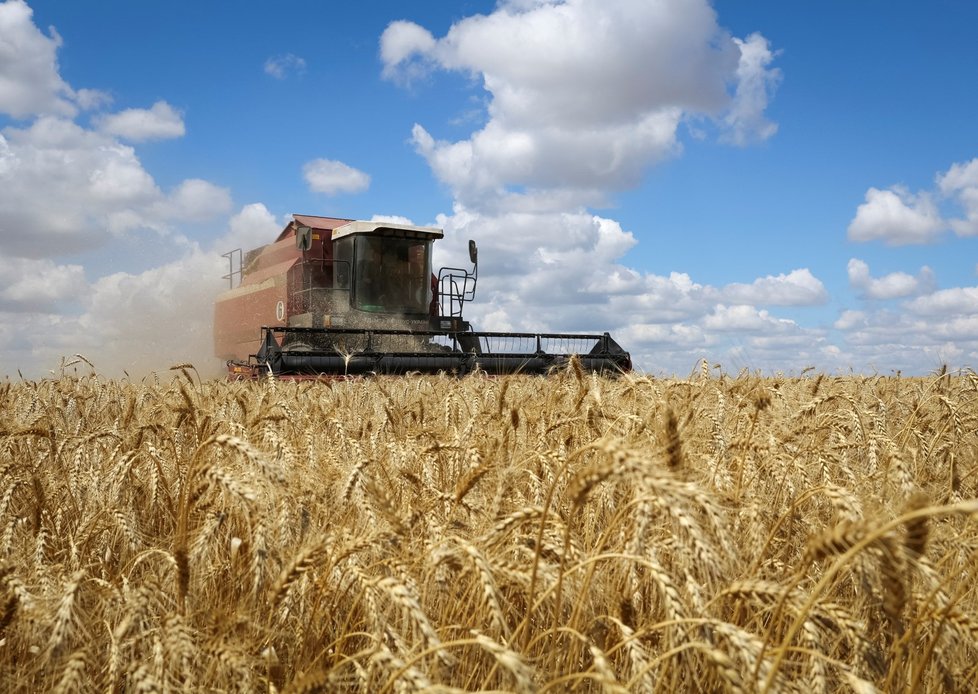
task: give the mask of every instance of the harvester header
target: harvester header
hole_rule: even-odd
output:
[[[372,373],[447,372],[461,374],[478,369],[491,374],[544,373],[578,355],[584,369],[601,372],[619,372],[631,369],[630,356],[607,334],[476,332],[462,316],[463,305],[474,298],[478,275],[478,250],[474,241],[469,241],[470,268],[432,268],[432,244],[444,236],[442,229],[381,221],[366,221],[295,214],[273,243],[245,252],[238,248],[223,255],[229,261],[228,287],[215,302],[214,337],[216,355],[226,360],[231,378],[254,378],[269,374],[282,377],[337,376]]]

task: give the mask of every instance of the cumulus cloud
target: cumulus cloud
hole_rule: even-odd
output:
[[[228,232],[219,238],[214,244],[214,250],[221,253],[237,248],[245,250],[253,249],[272,242],[285,225],[277,220],[264,204],[254,203],[245,206],[236,214],[229,219]]]
[[[307,162],[303,168],[303,174],[310,190],[332,196],[343,193],[359,193],[368,189],[370,182],[369,175],[342,162],[321,158]]]
[[[122,213],[133,213],[137,221],[143,217],[136,210],[144,210],[160,197],[161,193],[139,162],[134,150],[102,134],[86,130],[70,121],[45,115],[24,129],[7,128],[0,146],[0,183],[5,195],[0,196],[0,226],[21,231],[0,236],[0,247],[4,252],[31,257],[53,256],[99,245],[107,240],[110,231],[122,231],[132,225],[121,220]]]
[[[790,273],[759,278],[749,285],[736,283],[725,286],[722,293],[726,300],[740,303],[783,306],[802,306],[824,304],[828,299],[828,293],[823,284],[806,268],[792,270]]]
[[[864,241],[881,240],[890,245],[921,244],[935,242],[948,228],[961,237],[978,236],[978,157],[965,163],[953,163],[947,171],[936,175],[936,190],[912,193],[903,186],[894,186],[886,190],[873,187],[867,191],[864,203],[857,208],[856,216],[849,225],[848,232],[851,241]],[[939,203],[960,208],[962,216],[942,211]]]
[[[958,236],[973,236],[978,235],[978,157],[964,164],[957,163],[952,165],[947,172],[939,175],[937,179],[939,188],[942,194],[957,201],[964,211],[964,217],[951,219],[948,224]]]
[[[620,314],[625,323],[630,320],[645,323],[667,323],[699,320],[708,313],[717,295],[716,289],[696,282],[686,273],[673,271],[667,276],[648,274],[642,275],[640,288],[628,294],[620,293],[610,298],[609,303],[612,309]]]
[[[180,183],[172,192],[161,205],[164,209],[160,216],[186,221],[203,221],[225,213],[231,209],[231,198],[229,190],[202,179],[187,179]]]
[[[941,319],[956,315],[978,315],[978,287],[957,287],[934,292],[928,295],[919,297],[907,303],[906,306],[910,312],[919,316],[933,317],[937,319]]]
[[[291,53],[280,55],[268,58],[264,65],[264,72],[278,80],[283,80],[288,76],[294,74],[300,74],[304,73],[306,66],[306,62],[303,58]]]
[[[978,359],[978,287],[957,287],[935,291],[932,272],[924,266],[915,278],[904,273],[892,273],[880,278],[872,278],[867,264],[855,258],[849,262],[850,281],[866,298],[898,300],[885,304],[869,304],[865,310],[843,310],[832,327],[840,332],[840,339],[850,357],[859,360],[864,370],[924,372],[939,368],[944,363],[956,369]]]
[[[901,186],[886,190],[871,188],[866,192],[865,201],[857,209],[856,215],[848,227],[848,236],[850,240],[862,242],[880,240],[890,245],[920,244],[934,242],[946,226],[930,195],[926,193],[914,195]]]
[[[33,24],[33,10],[23,0],[9,0],[0,5],[0,112],[9,114],[15,118],[23,118],[36,114],[50,114],[73,117],[77,112],[74,92],[58,73],[57,50],[63,41],[54,29],[50,28],[50,36],[46,36]]]
[[[391,22],[381,39],[380,50],[386,79],[411,81],[438,69],[460,72],[478,79],[489,96],[486,124],[462,140],[441,140],[418,122],[412,128],[413,146],[456,197],[452,213],[437,218],[447,235],[436,255],[436,264],[466,266],[465,239],[476,238],[480,246],[479,300],[465,311],[477,326],[510,330],[610,330],[649,368],[684,368],[693,364],[695,348],[742,354],[744,349],[772,355],[786,340],[805,345],[792,351],[800,361],[825,347],[824,337],[771,315],[763,306],[812,306],[827,302],[825,285],[806,268],[723,286],[707,285],[680,271],[658,276],[630,268],[622,261],[638,240],[615,220],[588,212],[586,207],[607,204],[615,193],[637,184],[649,167],[681,153],[680,128],[684,123],[712,124],[721,140],[740,146],[773,136],[777,126],[764,115],[781,76],[773,64],[777,54],[760,33],[739,40],[721,28],[711,5],[705,1],[505,0],[491,13],[461,19],[440,39],[411,21]],[[759,340],[751,345],[736,341],[747,329]]]
[[[759,278],[749,282],[716,286],[699,283],[686,273],[673,272],[665,276],[639,272],[622,264],[622,257],[638,243],[634,235],[614,220],[580,210],[573,212],[533,212],[483,213],[457,205],[453,214],[440,216],[436,222],[445,229],[446,237],[436,250],[436,264],[459,267],[467,265],[466,239],[475,238],[480,245],[480,263],[485,269],[480,277],[480,304],[491,304],[493,311],[504,306],[514,314],[511,324],[520,324],[519,314],[532,314],[537,324],[567,328],[595,327],[598,321],[609,327],[623,327],[630,321],[647,323],[698,320],[714,311],[716,304],[764,306],[810,306],[822,304],[829,298],[823,283],[806,268]]]
[[[887,372],[895,370],[919,373],[939,368],[943,364],[960,364],[963,357],[975,358],[978,354],[978,313],[945,314],[886,309],[844,312],[836,322],[836,328],[844,331],[842,338],[849,354],[858,356],[862,370]],[[922,310],[929,297],[922,297],[909,303],[921,302],[919,306]],[[948,297],[955,303],[962,297]]]
[[[708,2],[631,2],[515,0],[499,3],[492,14],[462,19],[441,38],[410,22],[391,23],[380,42],[385,78],[413,80],[435,69],[459,71],[479,78],[490,97],[486,124],[464,140],[439,140],[421,124],[413,125],[412,142],[438,179],[448,185],[455,197],[454,211],[437,219],[447,235],[435,260],[446,265],[465,266],[465,238],[476,238],[480,245],[480,298],[466,310],[476,325],[509,330],[611,330],[645,368],[682,369],[694,364],[696,349],[743,357],[745,350],[785,361],[785,344],[799,363],[827,353],[824,334],[771,315],[763,306],[813,306],[827,302],[826,286],[806,268],[723,286],[703,284],[682,271],[661,275],[640,272],[622,263],[638,239],[614,220],[587,212],[586,206],[607,203],[614,193],[637,184],[648,167],[681,153],[679,126],[692,120],[712,122],[723,141],[742,146],[772,136],[777,128],[764,114],[780,79],[771,45],[758,33],[740,41],[721,29]]]
[[[181,137],[186,133],[182,115],[165,101],[158,101],[149,109],[129,109],[95,119],[100,131],[129,141],[138,142],[157,139],[167,139]]]
[[[839,330],[846,331],[866,324],[866,314],[862,311],[846,309],[842,311],[839,317],[834,323],[833,327]]]
[[[624,343],[630,345],[641,345],[647,347],[669,348],[682,350],[691,348],[700,349],[711,344],[711,338],[698,326],[690,325],[679,322],[668,324],[635,322],[615,334]],[[647,360],[647,363],[665,366],[662,355],[653,360]],[[692,359],[688,365],[692,367]]]
[[[935,284],[935,279],[932,270],[926,266],[922,267],[918,274],[914,276],[901,272],[896,272],[877,278],[871,276],[868,264],[859,259],[854,258],[849,261],[847,270],[850,284],[853,288],[860,290],[862,296],[869,299],[884,300],[908,297],[933,291]]]
[[[781,80],[781,71],[770,67],[775,57],[766,38],[757,33],[753,33],[745,40],[733,38],[740,51],[740,57],[736,73],[737,77],[737,86],[732,105],[724,119],[728,130],[723,136],[725,140],[742,146],[757,140],[764,140],[773,136],[777,130],[777,125],[766,118],[764,114],[770,99]]]
[[[436,41],[429,31],[412,22],[401,20],[390,23],[381,36],[380,45],[380,54],[384,67],[383,74],[385,78],[406,82],[423,73],[429,68],[422,63],[419,67],[417,60],[429,55],[436,46]],[[412,67],[411,61],[415,61]]]
[[[65,304],[75,302],[87,289],[83,268],[77,264],[59,265],[48,259],[36,260],[20,258],[12,258],[0,256],[0,312],[19,313],[24,312],[57,313],[65,309]]]
[[[777,82],[777,73],[769,66],[774,56],[765,38],[756,34],[745,41],[736,40],[719,27],[715,13],[706,0],[668,0],[652,3],[641,0],[570,0],[566,2],[522,2],[501,4],[493,13],[460,19],[440,40],[418,25],[403,21],[390,24],[381,39],[381,56],[388,79],[417,75],[435,67],[479,76],[491,99],[486,126],[464,141],[438,141],[419,123],[411,135],[418,152],[424,156],[439,179],[451,186],[460,202],[471,208],[512,207],[520,203],[510,199],[517,193],[531,198],[530,206],[541,211],[549,200],[555,210],[572,198],[579,204],[603,203],[609,193],[636,185],[647,167],[681,151],[676,131],[687,117],[707,117],[737,143],[771,136],[775,128],[762,114]]]
[[[19,230],[16,234],[0,234],[0,251],[22,257],[54,257],[100,246],[116,236],[138,229],[151,229],[165,233],[171,221],[198,220],[226,212],[230,205],[229,192],[203,180],[190,179],[179,184],[169,193],[160,189],[153,178],[144,168],[134,148],[104,133],[86,129],[69,120],[43,115],[25,128],[8,127],[0,137],[0,187],[5,192],[0,198],[0,227]]]
[[[862,370],[889,372],[897,370],[913,373],[926,372],[948,364],[951,368],[959,368],[978,359],[978,287],[959,287],[937,290],[934,272],[925,265],[914,275],[903,272],[895,272],[874,278],[866,261],[852,258],[847,267],[850,285],[859,292],[860,298],[887,302],[866,304],[865,310],[842,310],[833,325],[848,356],[861,365]],[[952,168],[946,184],[953,187],[956,175],[967,174],[962,168]]]
[[[704,327],[712,330],[754,333],[762,332],[767,333],[782,333],[786,330],[796,328],[797,324],[793,320],[775,318],[765,310],[758,310],[754,306],[740,305],[729,306],[723,305],[717,305],[712,313],[704,317],[702,322]]]

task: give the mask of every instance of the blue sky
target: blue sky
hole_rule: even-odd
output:
[[[480,291],[467,316],[481,329],[610,331],[651,374],[688,373],[702,357],[729,370],[927,373],[939,367],[966,368],[978,364],[978,88],[978,5],[971,2],[735,2],[731,0],[511,0],[500,2],[236,3],[8,0],[0,4],[0,370],[34,377],[56,368],[61,357],[81,352],[105,373],[139,373],[188,360],[216,373],[210,353],[210,304],[224,270],[221,251],[270,241],[293,212],[358,218],[397,217],[447,230],[436,262],[460,263],[468,237],[481,244]]]

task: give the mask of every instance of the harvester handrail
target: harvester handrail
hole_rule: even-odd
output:
[[[471,272],[463,268],[451,267],[443,267],[439,269],[437,279],[440,305],[444,314],[444,299],[448,298],[448,316],[461,316],[464,303],[474,299],[477,280],[477,272]],[[447,285],[448,291],[444,291]]]

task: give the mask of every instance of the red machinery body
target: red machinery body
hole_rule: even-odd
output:
[[[315,276],[323,286],[331,286],[333,262],[315,263],[307,269],[305,261],[317,259],[332,261],[333,255],[332,230],[353,220],[301,215],[295,215],[293,220],[280,234],[275,242],[240,255],[239,268],[234,270],[232,253],[226,254],[232,261],[232,271],[227,277],[233,285],[238,277],[237,285],[219,295],[214,306],[214,340],[216,356],[226,360],[246,360],[259,350],[262,326],[285,327],[290,325],[290,319],[305,312],[302,290],[304,281]],[[297,247],[296,230],[300,225],[310,229],[310,247],[307,252]]]

